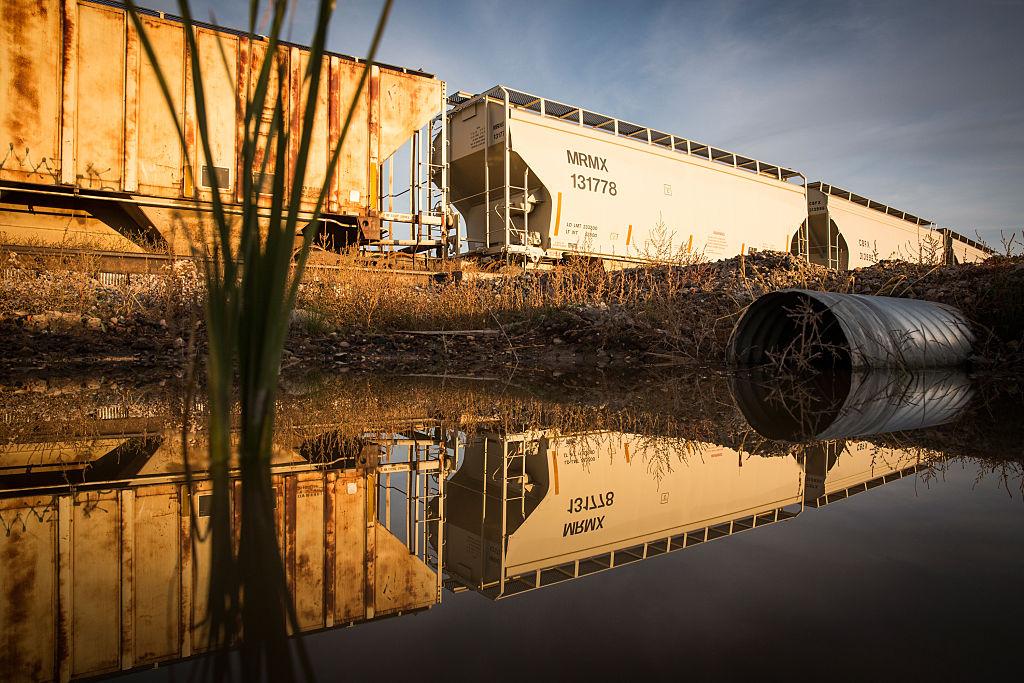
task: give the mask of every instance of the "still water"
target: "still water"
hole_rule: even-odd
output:
[[[873,375],[785,382],[763,377],[692,376],[605,385],[540,386],[430,378],[287,378],[282,389],[273,471],[278,538],[304,644],[318,679],[598,679],[626,677],[977,679],[1013,671],[1023,629],[1024,511],[1019,388],[952,373]],[[172,385],[111,377],[37,379],[5,388],[0,402],[0,680],[85,679],[127,673],[127,680],[182,680],[202,658],[209,563],[208,527],[211,483],[205,477],[205,434],[194,423],[182,431],[183,395]],[[185,448],[195,481],[185,480]]]

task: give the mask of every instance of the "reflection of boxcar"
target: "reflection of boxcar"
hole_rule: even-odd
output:
[[[640,261],[700,253],[711,259],[730,257],[745,248],[786,250],[789,237],[806,218],[804,177],[798,172],[586,110],[499,86],[473,97],[453,96],[454,109],[449,113],[452,201],[466,219],[469,249],[489,253],[510,253],[557,259],[568,254],[584,254],[610,260]]]
[[[180,429],[158,400],[125,406],[99,403],[96,419],[65,420],[42,411],[36,420],[24,422],[22,413],[0,414],[0,477],[4,482],[0,504],[0,681],[77,679],[109,674],[193,655],[207,647],[207,592],[210,576],[209,504],[212,498],[206,432],[192,432],[189,437],[189,463],[195,475],[191,489],[186,482]],[[306,632],[369,621],[376,617],[425,609],[440,601],[441,580],[435,554],[425,541],[442,521],[437,513],[426,519],[424,502],[443,497],[442,461],[421,446],[414,463],[398,441],[375,430],[368,438],[347,438],[348,428],[318,414],[306,424],[278,425],[270,464],[274,520],[300,632]],[[189,522],[189,497],[198,516],[199,538]],[[235,479],[231,506],[241,504],[241,482]],[[232,516],[238,534],[239,515]]]
[[[205,87],[213,162],[209,167],[198,149],[192,78],[182,23],[161,14],[146,11],[143,22],[167,78],[189,146],[186,158],[154,73],[130,19],[120,5],[86,0],[5,0],[0,5],[0,231],[11,241],[36,240],[51,243],[76,243],[131,250],[155,244],[181,252],[187,249],[187,239],[208,220],[213,179],[230,194],[229,201],[240,201],[242,110],[266,49],[266,40],[207,25],[197,28],[199,66]],[[333,54],[325,57],[307,175],[301,189],[303,211],[313,210],[320,186],[329,184],[323,233],[341,240],[378,240],[381,236],[381,219],[412,221],[412,215],[382,216],[380,165],[444,109],[444,83],[427,74],[388,66],[373,66],[345,143],[339,167],[332,178],[325,178],[329,150],[335,145],[365,64],[354,58]],[[302,82],[308,59],[307,49],[286,44],[278,49],[286,78],[280,83],[290,126],[300,125]],[[433,205],[416,207],[416,211],[431,214]],[[425,215],[419,221],[439,223],[439,218]],[[289,166],[298,152],[293,138]]]
[[[208,503],[212,483],[201,476],[191,491],[200,537],[194,536],[189,518],[189,488],[183,480],[179,431],[149,432],[144,436],[119,435],[101,421],[89,427],[110,434],[27,443],[13,443],[0,450],[0,472],[17,492],[0,500],[0,680],[64,680],[85,678],[187,657],[206,649],[206,592],[211,570]],[[278,447],[272,462],[275,524],[300,631],[312,631],[431,607],[440,600],[440,578],[426,557],[425,544],[402,539],[409,526],[376,506],[378,497],[405,503],[400,486],[383,493],[384,477],[407,477],[405,488],[427,488],[424,480],[437,475],[430,462],[392,464],[386,476],[376,468],[323,469],[302,457],[297,449]],[[72,482],[81,468],[89,467],[82,488],[62,486],[62,472]],[[412,519],[417,529],[426,524],[419,514]],[[194,444],[197,453],[204,453],[204,441]],[[29,488],[49,481],[53,486]]]

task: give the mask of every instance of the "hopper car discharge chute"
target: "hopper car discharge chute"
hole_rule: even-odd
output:
[[[265,38],[202,23],[195,24],[198,65],[204,87],[212,162],[208,166],[199,141],[193,81],[183,22],[165,14],[140,9],[142,25],[151,41],[177,107],[172,117],[138,33],[123,4],[98,0],[2,0],[0,8],[0,144],[0,242],[139,252],[152,248],[185,256],[210,233],[213,184],[219,185],[228,215],[239,214],[245,172],[242,160],[245,102],[252,94],[268,46]],[[446,249],[447,203],[445,159],[441,158],[436,188],[429,181],[431,165],[424,148],[436,131],[444,135],[445,84],[430,74],[386,65],[372,65],[356,105],[336,170],[327,178],[328,159],[337,142],[367,63],[344,54],[325,54],[307,170],[300,192],[300,226],[311,217],[323,185],[329,187],[316,239],[326,252],[357,243],[383,249],[399,247]],[[281,90],[288,125],[294,133],[301,125],[308,49],[283,43],[276,54],[282,70],[272,70],[270,89]],[[300,139],[296,132],[289,141],[288,165],[295,163]],[[268,177],[259,192],[261,205],[269,207],[272,182]],[[274,112],[270,103],[262,115],[265,131]],[[180,144],[174,118],[184,130],[186,146]],[[287,172],[268,160],[268,174]]]
[[[557,260],[572,255],[600,258],[607,264],[618,262],[678,261],[701,256],[712,260],[730,257],[748,250],[788,250],[790,235],[806,222],[805,176],[795,171],[572,106],[498,86],[476,96],[452,95],[448,115],[451,200],[465,219],[468,248],[471,253],[513,255],[534,261]]]

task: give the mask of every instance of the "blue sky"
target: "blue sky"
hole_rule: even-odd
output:
[[[1024,229],[1024,0],[904,2],[638,2],[426,1],[397,0],[379,57],[382,61],[430,71],[448,82],[449,90],[479,91],[500,83],[804,171],[811,180],[821,179],[973,235],[976,230],[998,249],[1000,230]],[[339,2],[330,40],[331,50],[364,55],[381,2]],[[196,16],[230,26],[244,27],[247,2],[192,0]],[[301,0],[291,30],[295,42],[308,43],[315,1]],[[178,0],[141,0],[143,6],[175,12]]]

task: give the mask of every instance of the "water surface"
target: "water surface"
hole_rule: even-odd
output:
[[[278,534],[300,629],[318,678],[395,679],[681,677],[973,678],[998,672],[1015,661],[1024,559],[1020,426],[1011,416],[1020,399],[1017,388],[951,373],[830,378],[816,382],[708,375],[654,379],[613,386],[523,386],[514,382],[461,382],[436,378],[287,378],[282,391],[273,470]],[[197,423],[181,434],[183,395],[174,385],[102,378],[47,378],[2,392],[0,599],[0,675],[5,680],[83,679],[127,672],[141,680],[181,679],[201,660],[206,641],[204,592],[211,570],[206,542],[210,488],[204,469],[205,434]],[[184,471],[186,445],[195,480],[189,488]],[[199,524],[189,525],[189,497]]]

